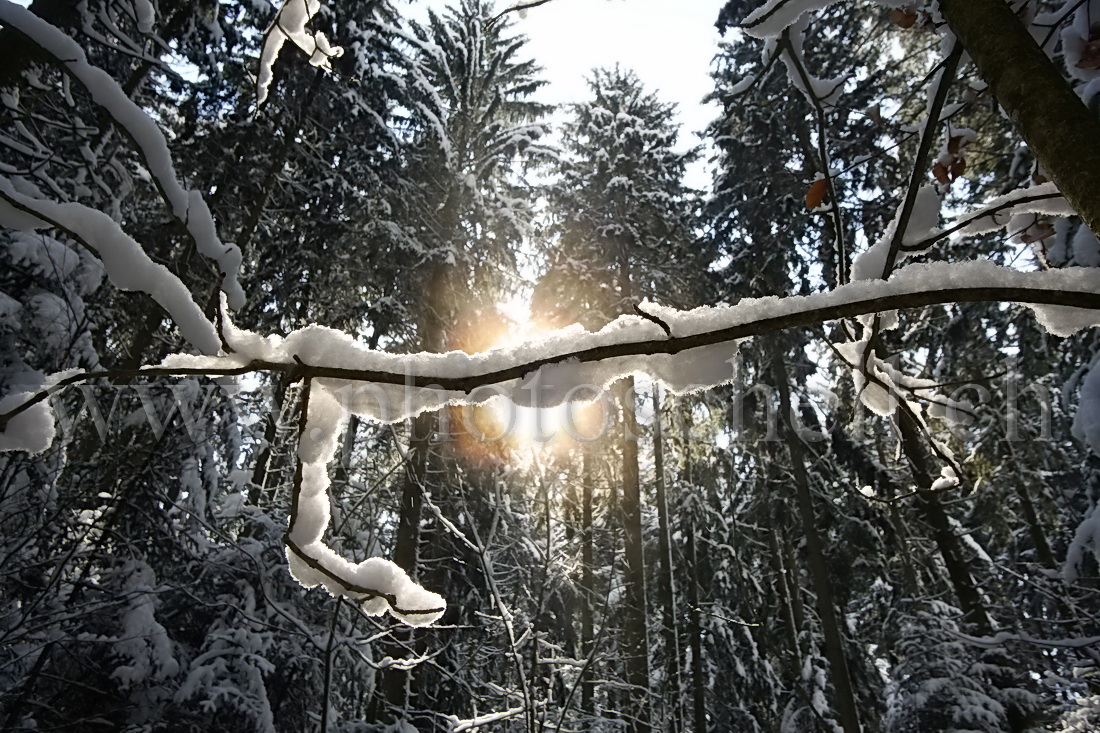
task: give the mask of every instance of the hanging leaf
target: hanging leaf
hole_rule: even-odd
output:
[[[806,208],[812,210],[816,208],[822,204],[828,192],[828,186],[827,181],[823,179],[819,179],[812,183],[807,192],[805,199]]]
[[[890,16],[890,22],[904,29],[908,29],[914,26],[918,17],[916,13],[906,8],[899,8],[891,11]]]
[[[965,173],[966,167],[965,157],[959,156],[954,159],[949,168],[949,173],[952,180],[959,178]]]

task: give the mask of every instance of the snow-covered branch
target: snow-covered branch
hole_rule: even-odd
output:
[[[575,326],[550,333],[539,340],[477,354],[459,352],[401,355],[367,349],[344,332],[312,325],[283,337],[267,337],[241,329],[225,319],[222,335],[230,351],[217,356],[176,354],[158,365],[136,370],[68,375],[57,387],[90,378],[208,374],[215,377],[267,370],[317,381],[321,388],[340,396],[342,408],[378,421],[393,422],[449,404],[479,403],[503,393],[519,404],[547,407],[571,400],[591,399],[591,387],[601,388],[628,374],[645,374],[676,392],[692,391],[724,383],[732,377],[727,363],[740,340],[789,328],[886,311],[957,302],[1014,301],[1032,309],[1045,329],[1062,337],[1100,322],[1100,276],[1093,268],[1071,268],[1042,272],[1022,272],[979,261],[957,264],[937,263],[909,265],[889,280],[858,281],[831,291],[804,296],[745,299],[732,306],[707,307],[686,311],[647,305],[648,312],[670,329],[670,337],[654,319],[625,315],[594,334]],[[49,393],[41,392],[0,414],[0,429],[30,405],[44,402]]]
[[[309,64],[332,72],[331,59],[343,55],[343,48],[331,45],[324,33],[312,28],[313,18],[320,12],[321,6],[320,0],[287,0],[282,6],[265,34],[259,65],[257,87],[257,103],[262,104],[267,98],[270,85],[273,78],[273,66],[285,41],[290,40],[309,56]]]
[[[0,225],[13,229],[26,231],[53,228],[64,232],[100,258],[112,283],[123,290],[145,292],[164,308],[187,341],[204,354],[217,354],[221,346],[215,327],[204,315],[181,280],[163,265],[153,262],[137,242],[122,230],[117,223],[104,213],[75,202],[59,203],[20,193],[9,179],[0,177]]]
[[[102,108],[137,148],[154,183],[174,216],[182,223],[201,254],[215,261],[220,269],[223,279],[222,287],[232,308],[241,308],[244,302],[244,294],[237,279],[242,254],[236,244],[227,244],[220,241],[212,215],[200,192],[186,189],[178,179],[164,135],[155,122],[134,102],[111,76],[88,62],[86,54],[77,42],[55,27],[10,0],[0,0],[0,25],[10,26],[25,35],[55,59],[66,74],[84,86],[96,104]]]

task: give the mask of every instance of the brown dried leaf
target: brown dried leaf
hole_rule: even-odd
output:
[[[952,180],[959,178],[965,173],[966,167],[965,157],[959,156],[954,159],[949,168],[949,173]]]
[[[890,16],[890,22],[904,29],[909,29],[916,23],[918,15],[909,9],[899,8],[891,11]]]
[[[811,210],[816,208],[822,204],[828,192],[828,185],[826,180],[822,179],[813,182],[806,193],[805,202],[806,207]]]
[[[1029,227],[1018,236],[1022,243],[1032,243],[1042,241],[1054,235],[1055,231],[1052,225],[1048,220],[1040,219],[1036,223]]]
[[[1079,59],[1075,64],[1077,68],[1100,69],[1100,41],[1089,41],[1086,45]]]

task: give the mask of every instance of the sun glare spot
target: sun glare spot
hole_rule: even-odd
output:
[[[467,452],[485,455],[491,453],[514,462],[528,462],[548,454],[568,452],[580,443],[596,439],[603,433],[610,422],[609,407],[604,397],[593,395],[589,403],[577,402],[542,408],[522,406],[503,396],[496,396],[475,407],[465,407],[460,416],[463,432],[469,438]],[[493,314],[480,313],[467,321],[480,323],[463,335],[461,348],[471,353],[515,346],[541,337],[549,330],[530,318],[530,301],[521,295],[514,295],[508,300],[497,304]]]

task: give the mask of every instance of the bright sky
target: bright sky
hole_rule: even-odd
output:
[[[530,37],[527,53],[544,67],[543,77],[550,83],[540,92],[541,101],[556,104],[585,100],[588,95],[584,79],[593,68],[619,64],[636,72],[646,86],[657,92],[659,99],[677,104],[682,126],[681,143],[685,149],[700,142],[696,136],[717,114],[717,107],[702,104],[702,98],[713,88],[708,73],[720,37],[714,24],[724,0],[552,0],[546,4],[526,11],[526,17],[514,16],[515,29]],[[448,5],[447,0],[405,0],[397,6],[406,5],[413,16],[423,16],[425,6],[440,10]],[[701,161],[689,172],[687,184],[702,189],[710,183]],[[509,7],[513,2],[498,0],[497,7]]]

